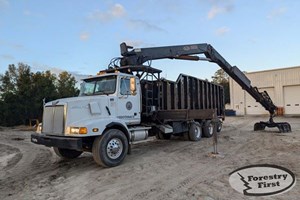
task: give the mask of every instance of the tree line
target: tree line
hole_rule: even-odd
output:
[[[68,97],[77,96],[79,92],[75,85],[76,81],[74,77],[66,71],[62,72],[57,76],[49,71],[49,70],[41,72],[32,72],[29,65],[22,63],[18,63],[17,66],[13,64],[9,65],[4,74],[0,74],[0,126],[13,126],[27,123],[29,119],[37,119],[42,120],[43,102],[47,102],[55,99]]]
[[[212,78],[212,82],[220,85],[223,86],[224,90],[224,99],[226,104],[230,103],[230,98],[229,81],[229,77],[227,73],[222,69],[218,69],[220,70],[217,70]]]

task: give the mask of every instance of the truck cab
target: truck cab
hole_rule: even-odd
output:
[[[55,152],[61,157],[70,158],[78,157],[84,151],[89,151],[93,152],[95,160],[98,164],[105,166],[114,166],[123,160],[128,151],[132,136],[131,132],[139,132],[132,128],[141,123],[141,95],[140,82],[139,78],[130,74],[117,72],[113,73],[103,73],[83,79],[81,84],[80,93],[78,97],[60,99],[49,102],[44,105],[43,122],[39,129],[39,133],[32,135],[31,141],[35,143],[53,147]],[[114,136],[111,138],[106,138],[104,148],[106,149],[101,149],[100,144],[105,137],[100,137],[108,131],[112,134],[105,134]],[[100,158],[102,150],[106,152],[106,158]],[[97,148],[95,143],[99,143]],[[146,132],[142,131],[143,135]]]
[[[43,120],[41,133],[47,135],[71,136],[78,137],[85,137],[99,135],[105,130],[107,124],[112,122],[121,124],[125,127],[128,125],[139,124],[141,119],[140,100],[140,89],[135,85],[139,86],[139,79],[133,76],[127,74],[117,73],[112,74],[107,74],[90,77],[82,80],[79,97],[60,99],[46,103],[44,107]],[[132,83],[130,86],[130,79]]]

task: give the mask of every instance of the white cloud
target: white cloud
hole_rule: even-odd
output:
[[[133,29],[142,29],[146,31],[156,31],[165,32],[167,31],[160,27],[155,24],[149,22],[149,21],[137,18],[133,19],[128,18],[126,10],[123,5],[117,3],[112,6],[107,10],[106,11],[102,10],[97,10],[93,12],[90,13],[87,17],[88,19],[96,21],[103,23],[109,22],[116,19],[123,19],[123,22],[127,25],[126,28]],[[80,39],[84,40],[83,38]]]
[[[64,70],[58,67],[52,67],[48,65],[43,64],[36,62],[29,62],[23,61],[23,63],[26,63],[31,66],[34,71],[46,71],[48,70],[57,75],[64,71],[67,71],[65,70]]]
[[[230,30],[228,27],[222,27],[216,30],[216,35],[221,36],[222,36],[228,33]]]
[[[80,40],[85,41],[86,41],[90,38],[90,34],[88,32],[84,32],[80,34]]]
[[[212,7],[209,11],[207,15],[208,20],[209,19],[212,19],[216,17],[217,15],[230,12],[232,9],[232,7],[230,6],[220,7],[222,6],[212,6]]]
[[[116,4],[108,11],[109,15],[110,15],[114,17],[121,17],[125,15],[126,13],[125,9],[124,8],[121,4]]]
[[[53,67],[46,65],[35,62],[31,63],[33,71],[45,71],[49,70],[50,72],[54,74],[58,77],[58,75],[64,71],[66,71],[71,74],[71,75],[75,77],[75,79],[77,82],[76,86],[79,87],[79,83],[81,82],[81,79],[83,79],[89,76],[89,75],[82,74],[78,72],[74,71],[70,71],[57,67]],[[26,63],[25,61],[24,63]]]
[[[114,4],[114,5],[107,10],[108,11],[103,11],[97,10],[91,13],[88,17],[88,18],[92,20],[96,20],[102,22],[106,22],[110,21],[114,19],[120,18],[126,15],[126,11],[124,7],[120,4]]]
[[[137,19],[133,20],[128,20],[127,25],[128,23],[129,28],[136,29],[141,28],[139,29],[143,29],[147,31],[155,31],[166,32],[166,30],[163,30],[165,29],[159,27],[159,26],[152,24],[145,20],[142,20]]]
[[[218,14],[222,12],[222,8],[216,7],[218,6],[213,6],[208,13],[207,16],[208,19],[212,19]]]
[[[212,0],[210,1],[211,7],[207,15],[207,18],[210,20],[221,14],[228,13],[232,11],[234,6],[233,1],[231,0],[219,1],[221,0]]]
[[[266,17],[271,20],[275,18],[279,17],[283,15],[287,12],[287,8],[285,7],[282,7],[274,9],[269,13],[270,14]]]

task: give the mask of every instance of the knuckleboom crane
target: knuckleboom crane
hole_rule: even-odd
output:
[[[232,78],[258,102],[270,113],[269,121],[262,121],[255,123],[254,127],[254,131],[263,130],[267,127],[277,127],[280,132],[291,132],[291,125],[287,122],[274,122],[274,118],[276,115],[276,110],[277,108],[272,101],[270,97],[266,91],[259,92],[257,87],[253,87],[250,80],[246,77],[244,73],[239,70],[236,66],[231,66],[211,45],[206,43],[198,44],[183,45],[173,46],[155,47],[147,48],[139,48],[133,49],[133,47],[125,45],[127,44],[122,42],[120,46],[122,57],[120,63],[121,67],[129,65],[141,65],[148,61],[162,59],[176,59],[196,61],[207,61],[212,62],[217,64]],[[196,54],[202,54],[206,57],[200,57]]]

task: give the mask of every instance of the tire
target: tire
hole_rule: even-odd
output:
[[[94,160],[97,164],[102,166],[105,167],[112,167],[120,165],[122,163],[128,152],[128,140],[124,133],[121,131],[117,129],[109,129],[103,133],[103,135],[96,137],[93,144],[92,151],[93,156]]]
[[[196,122],[192,123],[191,123],[188,134],[189,139],[192,141],[199,141],[201,139],[202,135],[202,131],[201,127],[199,123],[194,123]]]
[[[160,129],[156,128],[155,130],[156,134],[155,135],[156,139],[161,140],[167,140],[171,139],[172,134],[164,134]]]
[[[213,132],[214,132],[213,128],[214,128],[212,123],[211,120],[207,120],[204,122],[203,133],[204,137],[205,137],[209,138],[213,136]]]
[[[155,136],[157,140],[158,138],[158,140],[162,139],[159,133],[158,132]]]
[[[161,138],[161,134],[158,133],[160,132],[156,133],[155,137],[157,137],[155,138],[159,140],[162,139],[164,138]]]
[[[165,134],[161,131],[159,129],[156,135],[156,138],[159,139],[169,140],[171,138],[171,134]]]
[[[69,159],[73,159],[78,157],[84,152],[80,151],[68,149],[66,149],[55,147],[53,147],[55,153],[60,157]]]

